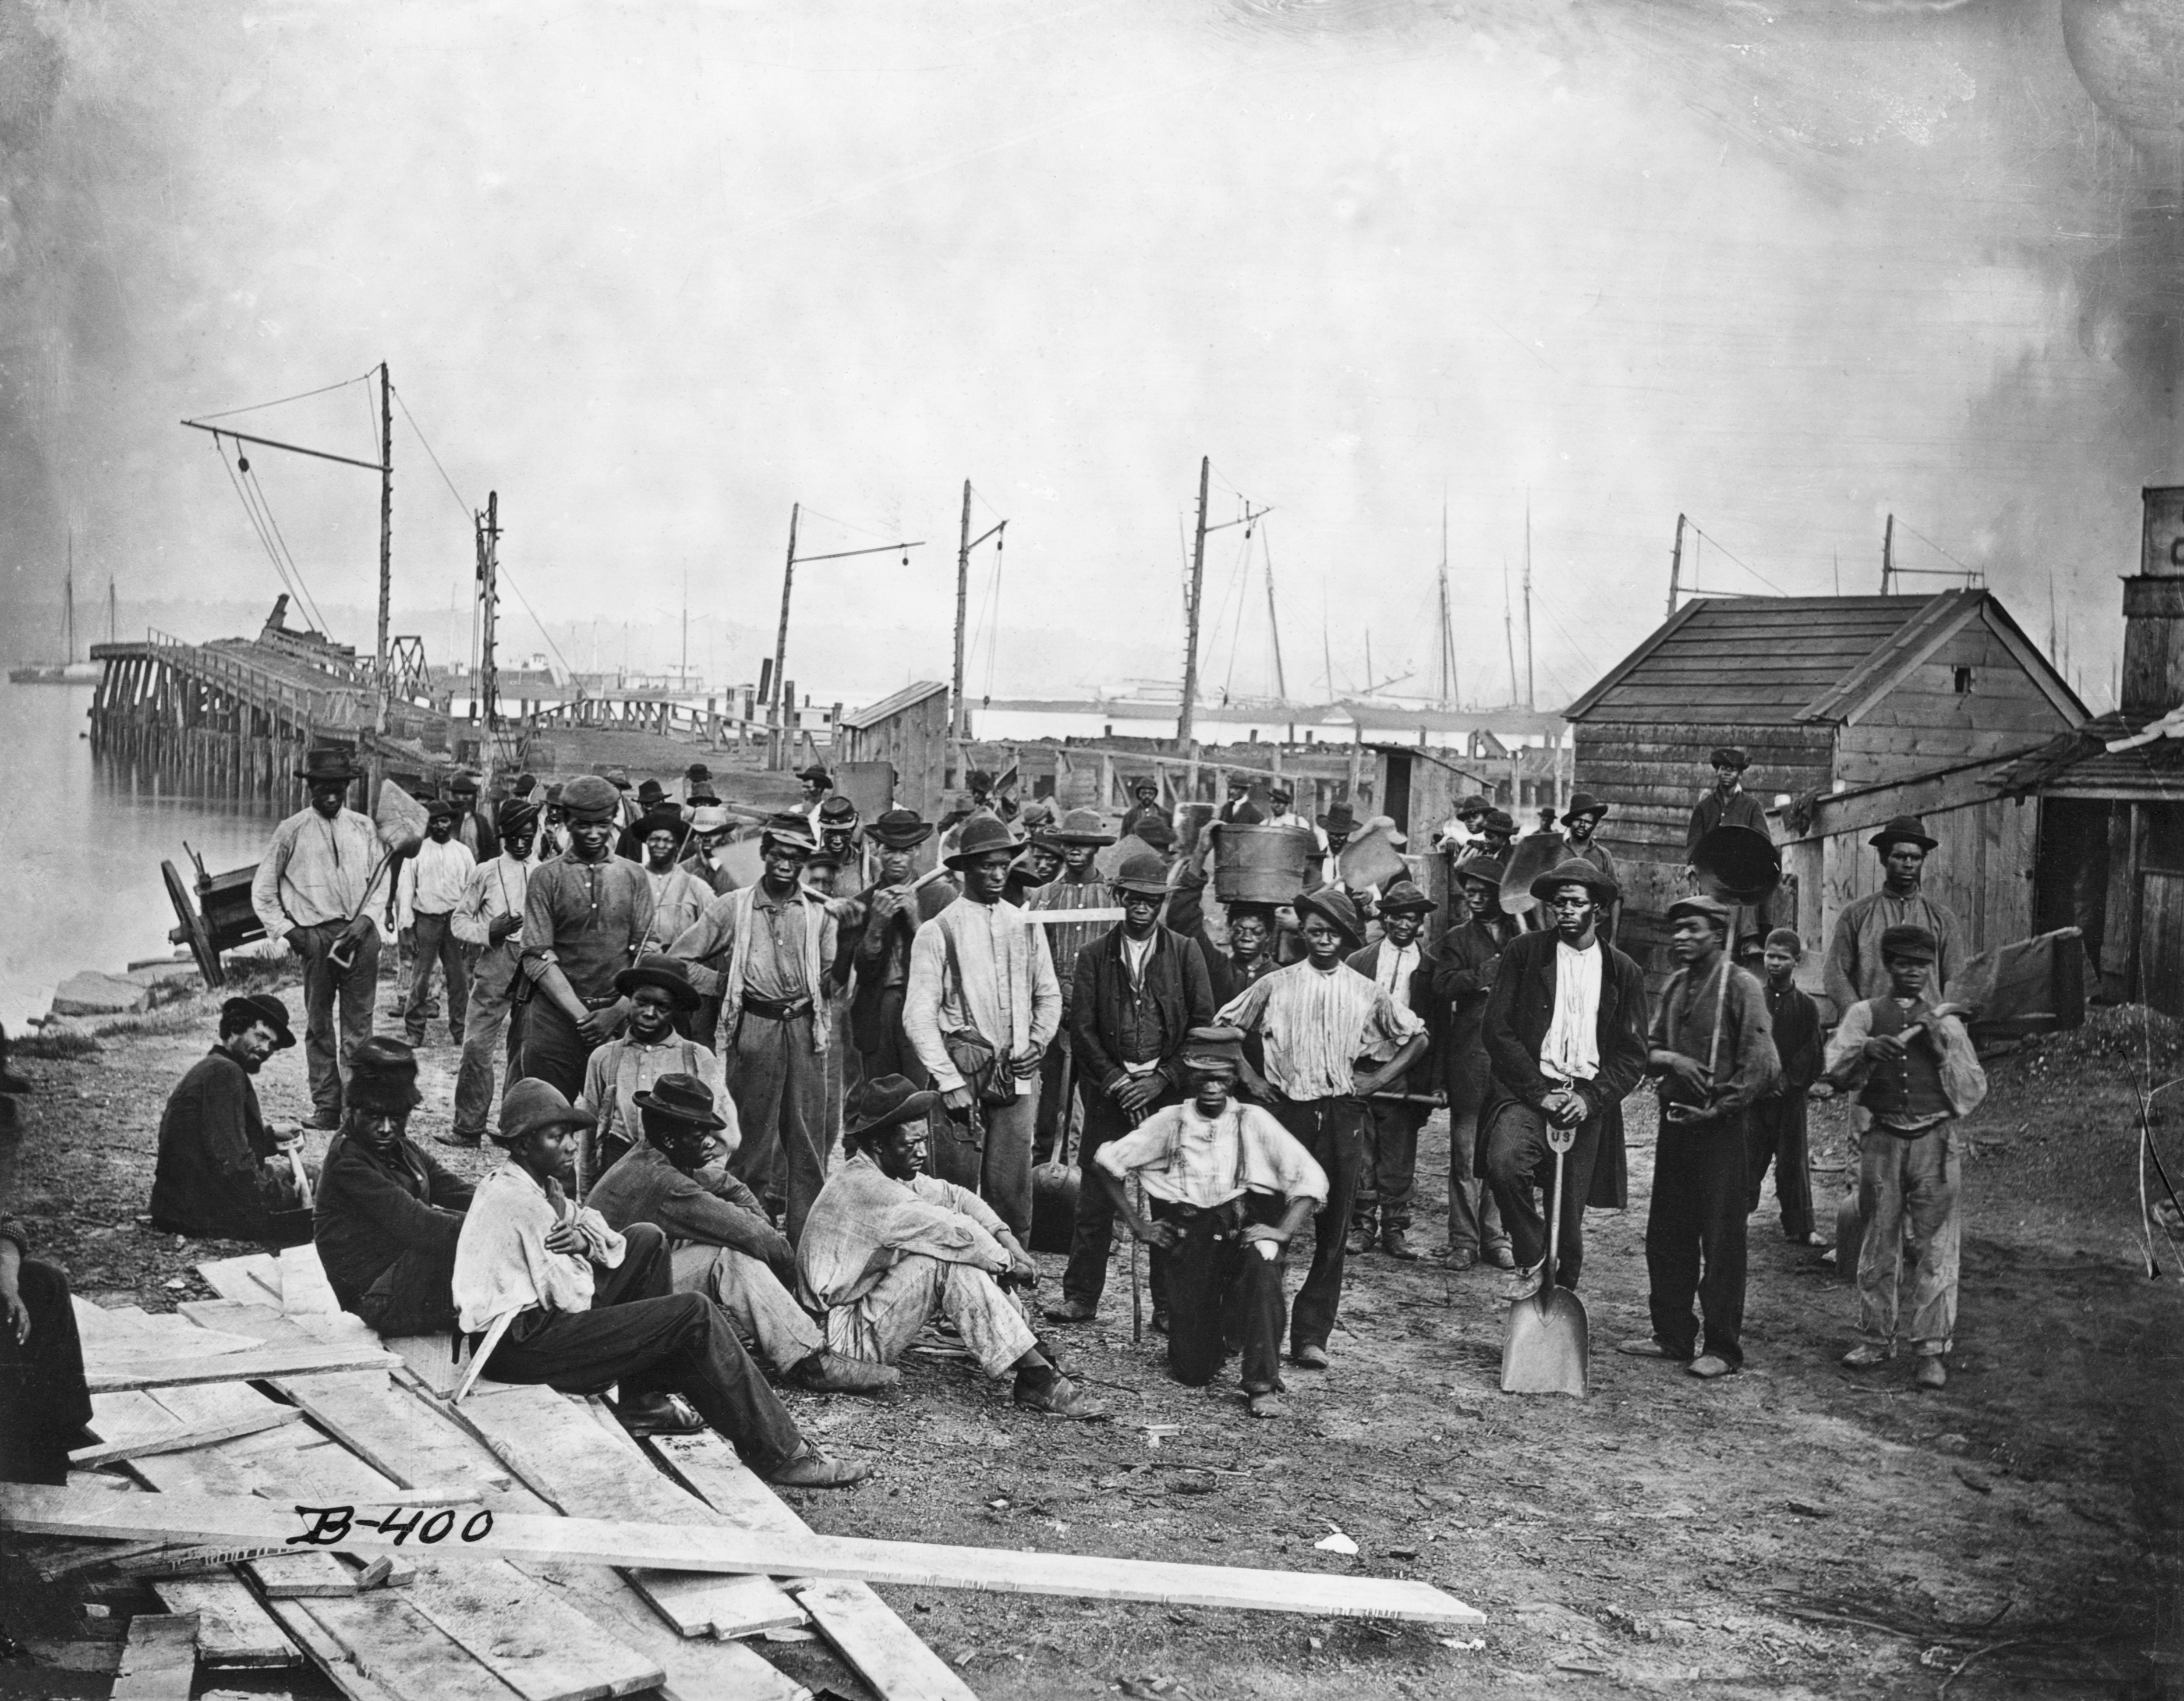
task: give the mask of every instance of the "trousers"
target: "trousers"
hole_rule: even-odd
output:
[[[665,1236],[655,1224],[633,1224],[625,1231],[626,1252],[621,1266],[610,1270],[597,1267],[593,1308],[585,1313],[526,1309],[512,1322],[486,1368],[495,1380],[520,1384],[545,1384],[568,1393],[593,1393],[618,1382],[623,1394],[677,1392],[763,1476],[778,1468],[800,1452],[804,1442],[794,1419],[741,1346],[732,1324],[710,1299],[671,1290],[671,1265]]]
[[[1484,1152],[1479,1148],[1479,1113],[1476,1109],[1462,1111],[1451,1108],[1450,1114],[1450,1165],[1447,1203],[1447,1240],[1451,1252],[1488,1255],[1510,1245],[1510,1238],[1502,1227],[1498,1205],[1483,1176]]]
[[[1352,1215],[1362,1159],[1365,1122],[1369,1113],[1365,1101],[1348,1095],[1301,1101],[1277,1098],[1268,1108],[1322,1167],[1329,1182],[1329,1198],[1314,1218],[1315,1245],[1312,1260],[1290,1311],[1292,1353],[1308,1346],[1325,1348],[1337,1319],[1345,1269],[1347,1230]]]
[[[1369,1228],[1377,1216],[1380,1231],[1411,1228],[1418,1136],[1431,1111],[1426,1104],[1368,1100],[1360,1178],[1355,1204],[1355,1220]]]
[[[1084,1122],[1078,1157],[1079,1181],[1069,1257],[1061,1283],[1063,1298],[1096,1308],[1103,1292],[1110,1261],[1115,1220],[1114,1207],[1100,1178],[1106,1173],[1096,1165],[1096,1154],[1106,1143],[1128,1133],[1134,1124],[1106,1092],[1095,1089],[1086,1094]],[[1153,1304],[1160,1309],[1167,1304],[1166,1254],[1156,1247],[1151,1251]],[[1170,1087],[1148,1108],[1147,1114],[1182,1102],[1180,1091]]]
[[[1038,1102],[1036,1095],[1022,1094],[1000,1107],[978,1107],[975,1117],[956,1117],[937,1107],[929,1126],[931,1171],[935,1176],[978,1192],[1020,1242],[1028,1244],[1031,1221],[1033,1139]]]
[[[554,1086],[572,1103],[581,1095],[587,1063],[594,1046],[584,1039],[570,1017],[553,998],[541,992],[532,998],[526,1011],[523,1026],[521,1078],[542,1079]]]
[[[1039,1086],[1034,1143],[1034,1162],[1048,1162],[1067,1137],[1067,1129],[1076,1103],[1082,1102],[1089,1115],[1092,1103],[1100,1095],[1081,1081],[1073,1069],[1066,1070],[1072,1080],[1070,1106],[1062,1104],[1062,1077],[1073,1048],[1066,1020],[1042,1059],[1039,1078]]]
[[[28,1339],[19,1343],[12,1328],[0,1328],[0,1481],[65,1486],[69,1471],[68,1448],[85,1443],[80,1431],[92,1418],[81,1344],[67,1281],[58,1268],[27,1257],[20,1264],[18,1292],[31,1320]]]
[[[825,1347],[824,1333],[764,1261],[733,1248],[689,1242],[677,1244],[671,1254],[674,1291],[697,1293],[717,1304],[744,1342],[755,1342],[760,1354],[778,1370],[786,1372]]]
[[[858,1044],[862,1080],[872,1081],[893,1074],[922,1085],[927,1074],[904,1034],[901,1020],[905,989],[901,984],[880,987],[870,992],[861,992],[857,1003],[866,1006],[861,1010],[853,1006],[852,1026]]]
[[[418,911],[414,919],[415,964],[404,1017],[408,1041],[413,1047],[423,1044],[435,964],[443,971],[448,991],[447,1014],[451,1042],[462,1044],[471,968],[465,946],[454,935],[451,914]]]
[[[495,1075],[502,1076],[502,1093],[522,1077],[524,1038],[533,1000],[517,1003],[514,996],[528,984],[518,976],[498,992],[481,982],[472,981],[463,1031],[463,1048],[454,1097],[452,1131],[459,1136],[482,1137],[486,1130],[493,1103]],[[506,1040],[504,1065],[499,1059],[504,1033]]]
[[[1786,1093],[1761,1100],[1748,1110],[1747,1215],[1759,1209],[1764,1178],[1771,1160],[1774,1169],[1776,1193],[1783,1232],[1792,1242],[1802,1244],[1815,1229],[1807,1135],[1807,1100],[1803,1093]]]
[[[743,1142],[730,1162],[731,1171],[772,1209],[786,1203],[785,1232],[794,1242],[825,1179],[828,1151],[827,1059],[813,1049],[814,1022],[827,1019],[823,1011],[779,1020],[745,1010],[742,1014],[728,1066],[728,1084],[741,1126]]]
[[[1950,1351],[1958,1301],[1961,1248],[1961,1163],[1951,1121],[1908,1138],[1873,1124],[1861,1137],[1859,1200],[1865,1228],[1858,1266],[1860,1331],[1867,1339],[1888,1347],[1905,1337],[1918,1356],[1936,1356]],[[1901,1293],[1906,1224],[1916,1247],[1908,1322],[1901,1316]]]
[[[396,1336],[437,1333],[454,1327],[456,1310],[450,1293],[455,1249],[450,1246],[443,1254],[415,1250],[404,1253],[359,1297],[355,1314],[378,1334]]]
[[[1248,1393],[1280,1392],[1284,1387],[1278,1363],[1285,1309],[1283,1281],[1287,1248],[1270,1260],[1240,1232],[1246,1222],[1279,1222],[1282,1203],[1271,1196],[1247,1193],[1243,1199],[1210,1212],[1160,1200],[1151,1202],[1155,1218],[1175,1225],[1183,1237],[1164,1254],[1170,1320],[1167,1355],[1170,1375],[1185,1386],[1201,1387],[1211,1381],[1232,1349],[1242,1352],[1241,1385]]]
[[[908,1254],[889,1267],[877,1284],[857,1301],[829,1308],[826,1328],[827,1343],[839,1357],[893,1365],[929,1320],[938,1314],[949,1319],[988,1378],[998,1377],[1037,1347],[1036,1337],[1015,1295],[1003,1290],[988,1272],[972,1265],[940,1260],[927,1254]]]
[[[371,1036],[381,943],[375,926],[359,941],[350,965],[345,970],[332,960],[331,951],[347,929],[341,921],[330,921],[296,931],[290,940],[303,961],[305,1013],[305,1060],[316,1120],[337,1119],[343,1108],[343,1087],[348,1065],[355,1048]]]
[[[1747,1279],[1746,1144],[1749,1133],[1745,1114],[1735,1113],[1692,1127],[1662,1122],[1657,1140],[1656,1165],[1645,1238],[1652,1333],[1677,1357],[1691,1358],[1702,1337],[1703,1351],[1739,1366]],[[1695,1297],[1704,1324],[1692,1313]]]
[[[1486,1174],[1518,1265],[1528,1270],[1546,1259],[1547,1235],[1545,1216],[1534,1192],[1544,1196],[1553,1183],[1554,1156],[1546,1139],[1546,1118],[1534,1106],[1506,1099],[1496,1107],[1486,1137]],[[1576,1128],[1574,1144],[1563,1159],[1557,1285],[1574,1289],[1582,1270],[1584,1212],[1600,1147],[1604,1111],[1588,1118]]]

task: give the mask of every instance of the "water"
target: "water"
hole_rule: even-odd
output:
[[[196,871],[183,848],[187,841],[214,875],[257,862],[278,816],[258,805],[189,798],[94,764],[88,737],[88,687],[16,685],[0,680],[0,804],[14,876],[0,882],[0,1022],[15,1032],[30,1015],[45,1014],[55,986],[79,970],[123,970],[131,961],[169,955],[176,949],[166,936],[176,922],[159,872],[162,860],[171,860],[193,892]]]

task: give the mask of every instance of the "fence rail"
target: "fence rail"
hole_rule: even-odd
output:
[[[356,729],[370,723],[370,692],[363,687],[333,685],[324,687],[304,685],[216,648],[192,644],[152,627],[147,631],[148,643],[156,659],[178,672],[220,687],[259,708],[280,710],[286,718],[315,727]]]

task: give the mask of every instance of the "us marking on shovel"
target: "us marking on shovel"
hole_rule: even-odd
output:
[[[1574,1143],[1575,1130],[1549,1126],[1546,1133],[1556,1161],[1549,1211],[1550,1238],[1541,1288],[1535,1296],[1511,1303],[1503,1354],[1502,1387],[1504,1392],[1524,1393],[1559,1393],[1584,1398],[1589,1390],[1589,1324],[1585,1309],[1573,1291],[1557,1286],[1559,1237],[1565,1155]]]

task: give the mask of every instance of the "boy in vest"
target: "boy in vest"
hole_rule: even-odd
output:
[[[1858,1270],[1861,1339],[1841,1360],[1851,1368],[1873,1368],[1893,1356],[1899,1328],[1899,1295],[1906,1219],[1916,1247],[1908,1322],[1901,1328],[1918,1360],[1914,1381],[1922,1388],[1942,1388],[1958,1298],[1961,1231],[1961,1159],[1953,1126],[1983,1102],[1988,1087],[1965,1028],[1962,1004],[1928,1004],[1924,996],[1937,953],[1934,933],[1922,927],[1897,925],[1883,933],[1880,950],[1891,982],[1886,994],[1852,1004],[1827,1046],[1825,1073],[1812,1091],[1816,1098],[1857,1085],[1859,1103],[1872,1120],[1861,1141],[1859,1201],[1866,1226]]]

